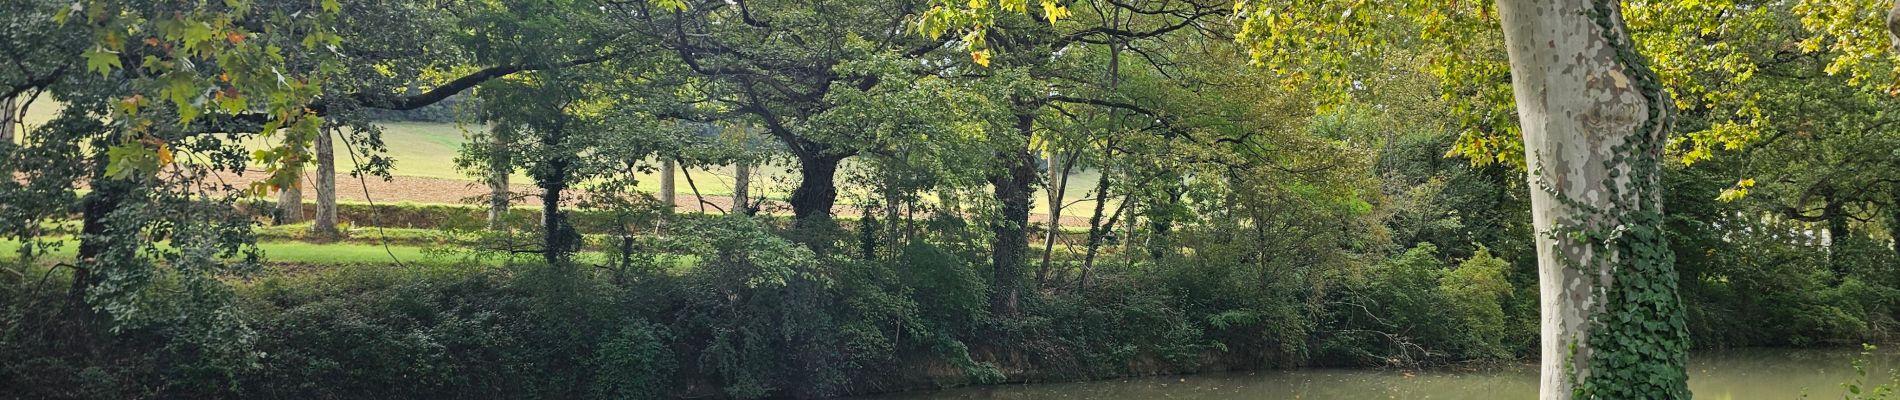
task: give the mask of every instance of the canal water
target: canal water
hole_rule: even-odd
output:
[[[992,400],[1073,399],[1131,400],[1166,399],[1192,400],[1261,399],[1357,400],[1362,399],[1529,399],[1537,397],[1536,369],[1532,364],[1477,372],[1340,369],[1316,369],[1248,372],[1123,379],[1089,382],[996,385],[876,396],[868,399],[891,400],[982,399]],[[1747,349],[1702,352],[1692,355],[1690,387],[1696,399],[1715,400],[1742,399],[1839,399],[1845,391],[1841,384],[1857,379],[1851,363],[1861,352],[1857,348],[1834,349]],[[1900,364],[1900,350],[1881,349],[1868,358],[1869,378],[1875,384],[1891,382],[1890,368]]]

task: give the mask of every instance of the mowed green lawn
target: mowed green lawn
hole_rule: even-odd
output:
[[[458,257],[432,254],[422,247],[414,246],[392,245],[385,249],[382,245],[362,243],[331,243],[321,244],[302,242],[259,242],[258,246],[268,260],[275,262],[328,265],[345,264],[388,264],[395,260],[405,263],[432,264],[457,264],[463,261]],[[53,262],[69,261],[74,258],[79,244],[75,241],[68,240],[49,254],[44,254],[38,259]],[[0,261],[12,261],[18,259],[19,242],[12,240],[0,240]]]
[[[477,125],[459,125],[450,123],[386,122],[378,124],[383,128],[382,140],[388,149],[383,155],[393,160],[391,173],[396,176],[461,180],[475,180],[470,174],[457,168],[454,161],[468,139],[468,131],[483,128]],[[676,177],[677,191],[681,197],[693,195],[695,186],[701,195],[726,197],[732,194],[734,170],[728,166],[678,171]],[[1099,179],[1099,172],[1091,170],[1082,170],[1071,175],[1065,194],[1069,207],[1063,214],[1070,216],[1084,216],[1093,211],[1093,201],[1075,201],[1090,198]],[[772,198],[783,198],[797,182],[797,173],[786,166],[768,166],[756,168],[752,189]],[[56,116],[60,106],[57,102],[42,98],[29,107],[26,121],[29,126],[39,125]],[[659,192],[659,180],[656,173],[642,173],[637,177],[642,191]],[[360,153],[354,161],[348,152],[339,152],[337,156],[338,170],[349,171],[364,157]],[[1049,207],[1039,191],[1033,198],[1035,206],[1033,213],[1046,214]],[[261,148],[269,145],[270,139],[258,138],[247,141],[246,147]],[[530,184],[531,180],[518,172],[510,181],[519,184]],[[848,192],[863,194],[861,190],[844,189]],[[689,172],[693,184],[688,183]],[[848,204],[850,199],[839,199]]]

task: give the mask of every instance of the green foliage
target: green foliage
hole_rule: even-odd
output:
[[[1509,263],[1492,256],[1489,250],[1481,246],[1474,255],[1460,263],[1457,267],[1441,278],[1439,289],[1447,295],[1450,305],[1464,318],[1461,324],[1467,332],[1466,340],[1457,348],[1472,357],[1501,359],[1509,357],[1516,350],[1508,347],[1512,336],[1524,331],[1512,329],[1502,306],[1511,301],[1514,291],[1509,280]]]
[[[1496,258],[1483,248],[1454,268],[1446,266],[1434,245],[1422,244],[1365,271],[1349,272],[1329,292],[1320,330],[1327,333],[1318,345],[1316,357],[1322,362],[1339,364],[1417,366],[1463,361],[1494,361],[1511,359],[1529,349],[1512,340],[1511,335],[1530,330],[1516,327],[1533,325],[1535,320],[1510,318],[1503,310],[1514,301],[1507,262]]]

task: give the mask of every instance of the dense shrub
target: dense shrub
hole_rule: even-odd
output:
[[[1317,357],[1320,362],[1353,365],[1386,365],[1407,366],[1455,361],[1508,358],[1523,349],[1512,349],[1504,340],[1512,325],[1524,322],[1510,320],[1504,313],[1505,302],[1513,296],[1506,276],[1508,264],[1493,257],[1482,247],[1455,269],[1448,267],[1439,257],[1436,246],[1424,243],[1365,271],[1347,272],[1326,296],[1326,314],[1321,320]]]
[[[873,260],[819,254],[757,220],[737,217],[686,220],[675,228],[693,234],[644,238],[682,263],[614,268],[584,266],[349,266],[231,278],[228,307],[213,299],[158,295],[149,299],[151,319],[115,332],[65,314],[63,269],[48,271],[46,282],[0,274],[0,398],[536,398],[817,397],[1000,380],[1056,380],[1308,365],[1423,366],[1532,356],[1536,328],[1536,293],[1524,291],[1521,269],[1478,244],[1466,256],[1446,256],[1430,243],[1381,259],[1278,257],[1309,245],[1290,242],[1276,253],[1213,228],[1176,231],[1180,251],[1141,257],[1104,257],[1088,282],[1059,283],[1026,293],[1019,315],[998,316],[988,312],[987,258],[979,247],[912,242]],[[1890,336],[1899,297],[1885,268],[1867,264],[1893,261],[1881,248],[1848,242],[1833,248],[1802,239],[1794,230],[1681,231],[1684,279],[1693,335],[1701,346],[1841,344]],[[1826,267],[1831,259],[1855,266],[1837,276]]]

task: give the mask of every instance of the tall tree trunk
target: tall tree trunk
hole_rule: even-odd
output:
[[[273,216],[273,223],[277,225],[293,224],[301,221],[304,215],[302,204],[302,168],[301,163],[295,169],[296,182],[280,189],[277,205],[277,209]]]
[[[734,181],[732,199],[732,213],[744,215],[752,215],[749,192],[752,170],[751,161],[742,158],[734,164]],[[737,126],[737,142],[742,152],[749,154],[751,141],[751,135],[750,126],[740,122]]]
[[[1510,61],[1514,92],[1525,143],[1538,255],[1542,330],[1540,391],[1542,399],[1597,398],[1686,398],[1687,333],[1672,256],[1663,233],[1660,185],[1662,140],[1669,127],[1670,104],[1653,72],[1633,49],[1616,0],[1498,0]]]
[[[1052,265],[1053,248],[1062,231],[1061,219],[1062,211],[1066,197],[1066,189],[1069,179],[1069,174],[1074,164],[1073,156],[1050,151],[1049,182],[1054,183],[1049,189],[1047,197],[1048,210],[1047,231],[1044,238],[1041,263],[1036,275],[1037,286],[1045,285]]]
[[[314,141],[316,169],[314,188],[316,192],[316,208],[312,226],[312,235],[324,239],[335,239],[340,237],[337,224],[336,176],[333,137],[335,130],[326,128],[320,131]]]
[[[1035,114],[1023,113],[1017,115],[1016,128],[1023,141],[1020,146],[1001,151],[996,155],[1004,164],[1004,171],[989,178],[1000,206],[1000,217],[992,226],[993,237],[992,252],[993,269],[991,311],[995,315],[1009,316],[1017,313],[1020,300],[1020,289],[1028,245],[1027,227],[1031,193],[1036,177],[1036,168],[1031,151],[1025,147],[1032,133]]]
[[[829,229],[832,224],[832,209],[836,202],[837,193],[835,177],[838,168],[845,157],[840,155],[818,155],[808,156],[802,155],[798,157],[800,165],[800,182],[788,198],[788,202],[793,209],[795,226],[801,229]]]
[[[662,160],[662,166],[659,178],[659,199],[662,205],[662,212],[671,214],[676,209],[676,187],[677,163],[671,158],[666,158]]]
[[[487,215],[488,229],[498,230],[503,228],[507,214],[511,207],[512,193],[509,181],[513,172],[513,165],[512,154],[508,151],[507,143],[498,139],[491,137],[486,174],[486,178],[490,192]]]

